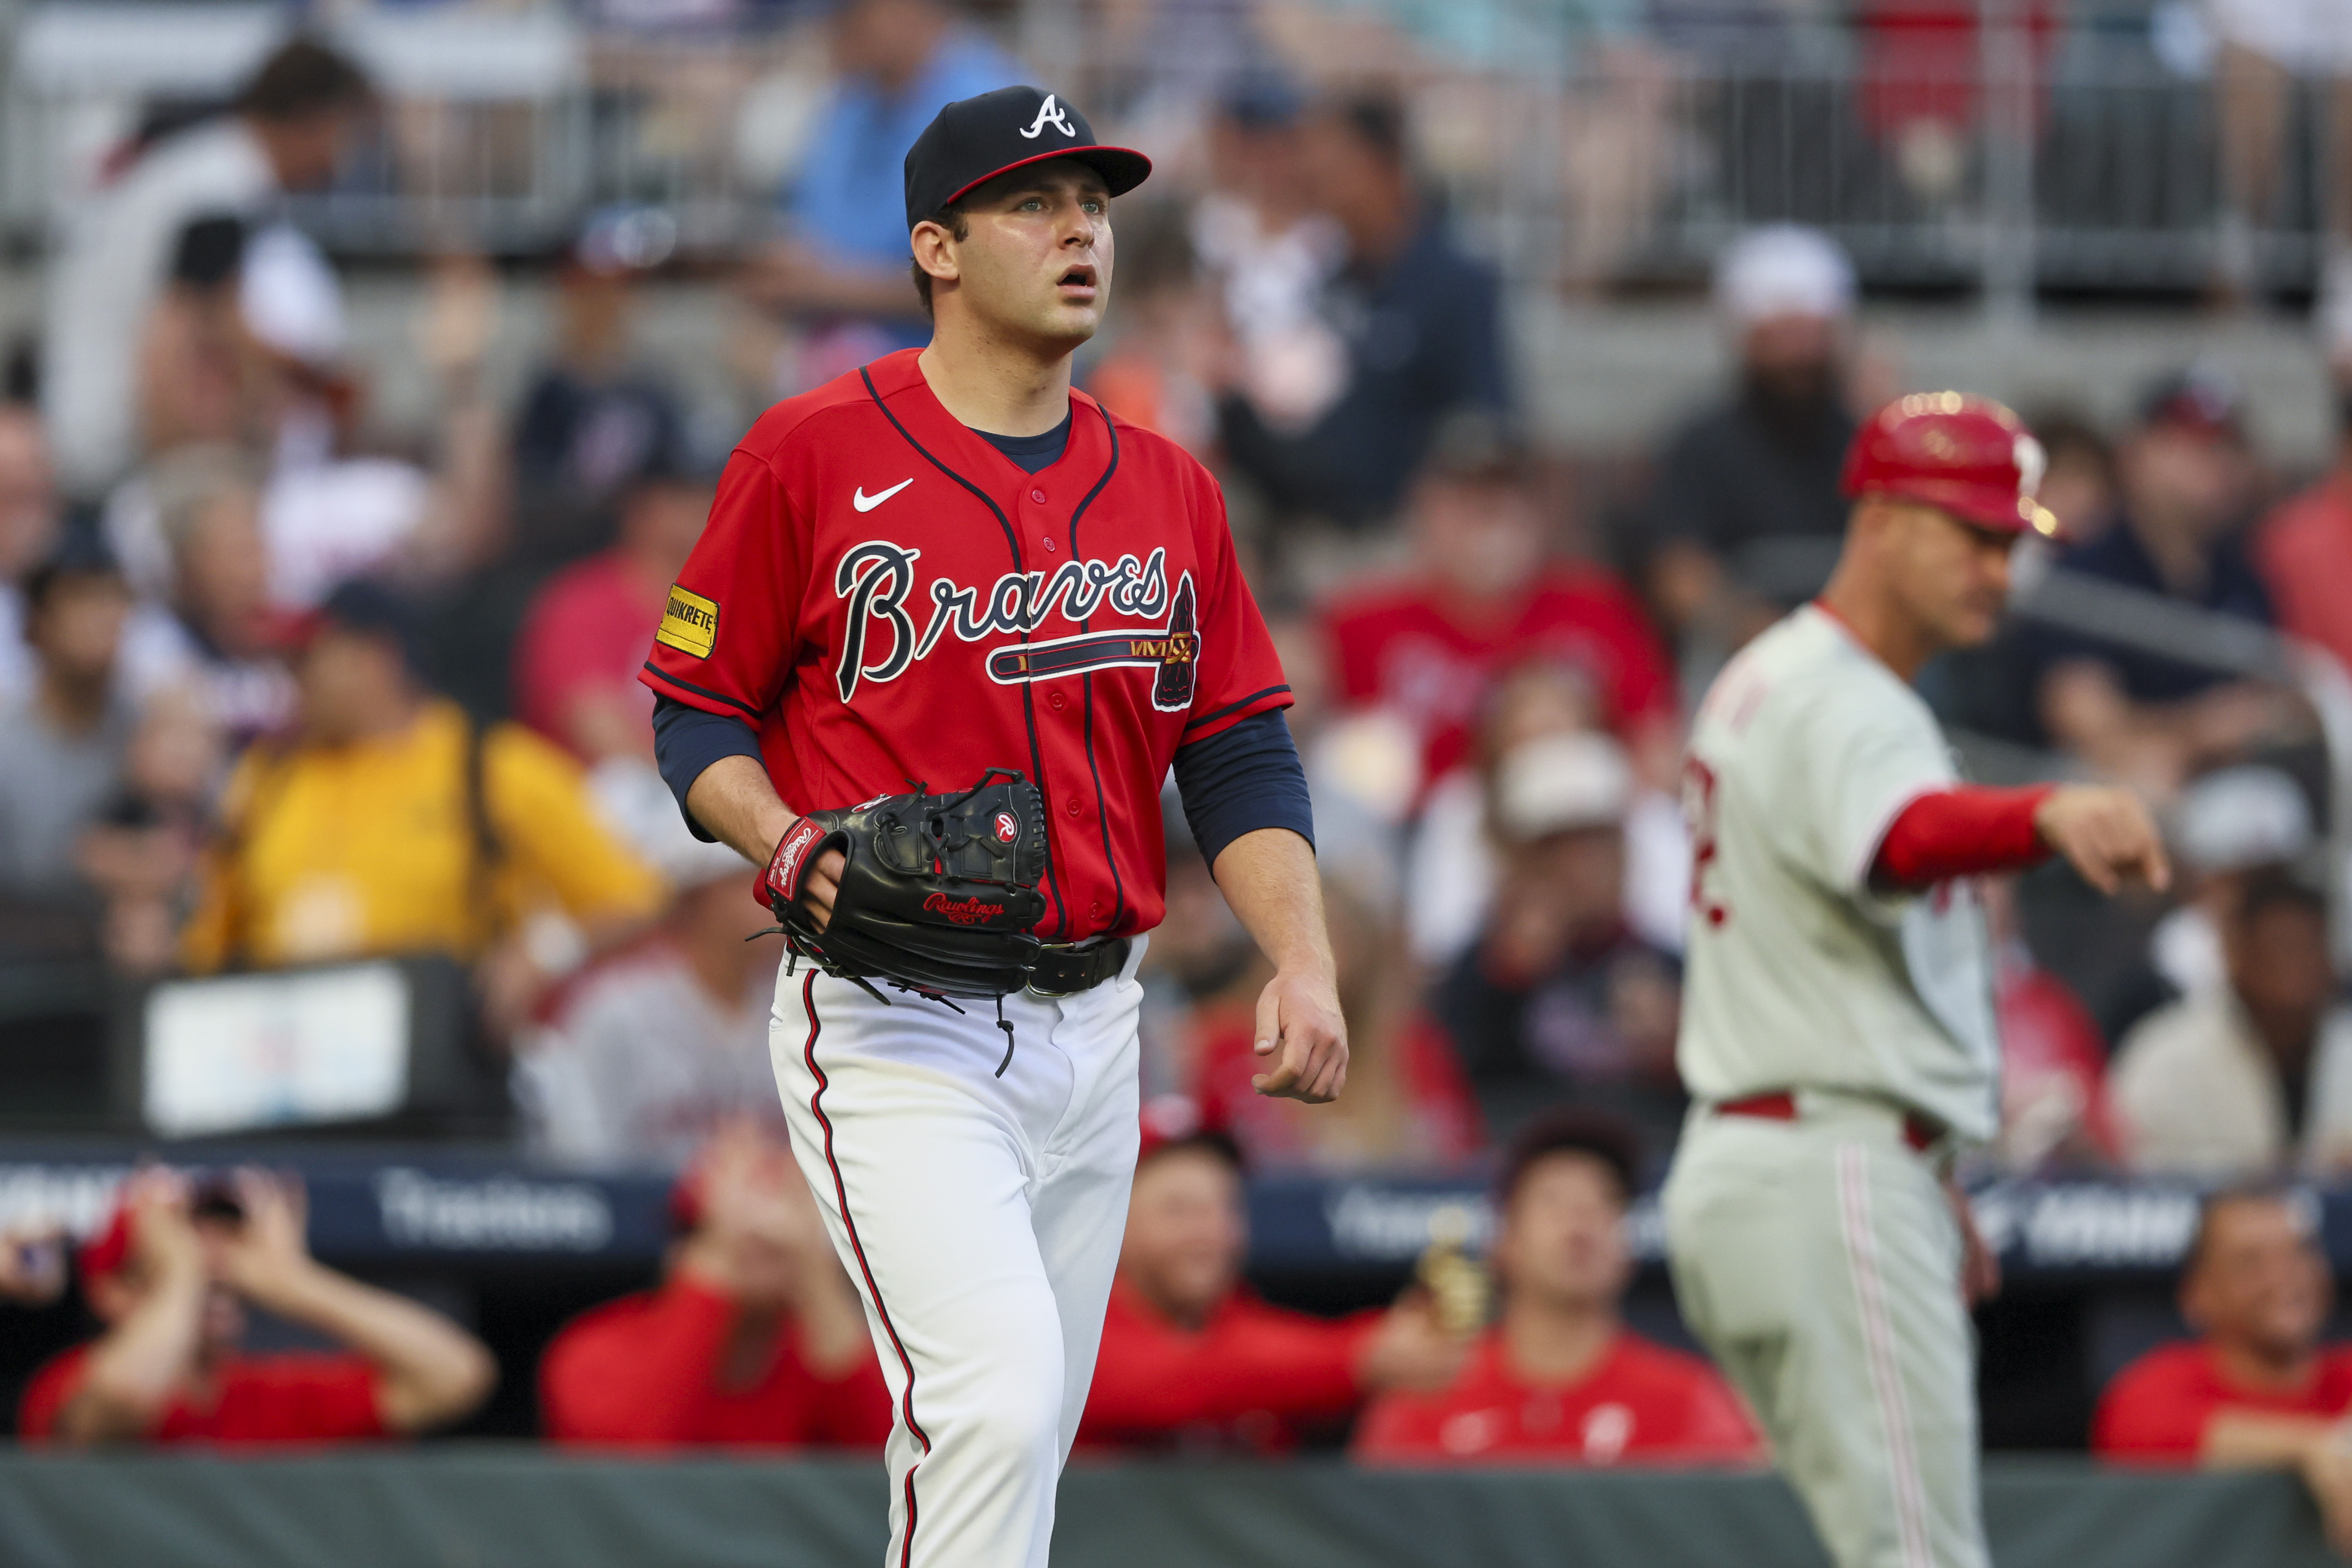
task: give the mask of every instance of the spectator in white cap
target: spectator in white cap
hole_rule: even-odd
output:
[[[2221,931],[2250,877],[2263,870],[2304,862],[2316,843],[2311,802],[2303,787],[2279,768],[2252,764],[2221,769],[2204,776],[2184,791],[2173,810],[2171,830],[2182,893],[2182,905],[2167,915],[2151,936],[2149,958],[2158,976],[2173,992],[2183,995],[2205,992],[2223,983],[2226,974]]]
[[[1647,539],[1650,587],[1674,633],[1727,651],[1821,588],[1836,556],[1847,509],[1837,490],[1841,464],[1855,424],[1844,400],[1844,361],[1856,288],[1852,265],[1832,240],[1812,229],[1778,225],[1748,232],[1722,254],[1716,275],[1715,300],[1736,357],[1737,382],[1729,393],[1683,425],[1662,450]]]
[[[572,988],[546,1025],[519,1049],[514,1085],[530,1144],[544,1155],[571,1163],[681,1167],[698,1147],[723,1126],[748,1121],[767,1128],[780,1145],[785,1134],[769,1059],[767,1026],[781,946],[745,939],[772,922],[749,894],[752,868],[727,846],[694,841],[668,800],[614,826],[666,873],[674,891],[668,909],[652,936],[591,969]]]
[[[1669,1140],[1685,1105],[1672,1058],[1679,1006],[1680,964],[1633,933],[1625,917],[1626,821],[1634,800],[1635,776],[1622,747],[1604,735],[1578,733],[1545,735],[1511,748],[1498,764],[1493,796],[1493,826],[1501,864],[1496,896],[1478,938],[1446,974],[1434,993],[1433,1010],[1453,1037],[1497,1137],[1547,1105],[1565,1099],[1604,1108],[1629,1120],[1657,1147]]]
[[[2219,1179],[2267,1176],[2295,1169],[2320,1176],[2352,1169],[2352,1010],[2342,1003],[2331,962],[2326,900],[2314,882],[2275,864],[2248,874],[2219,922],[2224,978],[2148,1016],[2124,1039],[2108,1079],[2126,1165],[2135,1171]]]

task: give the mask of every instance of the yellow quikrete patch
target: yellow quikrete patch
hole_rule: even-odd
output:
[[[662,621],[656,633],[656,641],[698,658],[708,658],[714,650],[719,607],[716,601],[672,585]]]

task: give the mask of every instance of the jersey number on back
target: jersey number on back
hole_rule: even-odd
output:
[[[1683,779],[1683,804],[1692,833],[1691,908],[1712,927],[1722,927],[1730,916],[1729,904],[1708,892],[1707,878],[1717,852],[1717,778],[1711,769],[1695,756],[1685,757]]]

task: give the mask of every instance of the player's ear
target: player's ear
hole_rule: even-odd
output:
[[[960,276],[955,235],[941,224],[925,219],[910,232],[910,245],[915,264],[936,282],[955,282]]]

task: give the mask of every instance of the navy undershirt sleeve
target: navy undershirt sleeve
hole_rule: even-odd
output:
[[[656,693],[653,718],[656,767],[677,800],[687,826],[698,840],[717,841],[695,819],[686,806],[688,789],[706,769],[724,757],[741,755],[763,761],[753,729],[740,719],[709,713]]]
[[[1008,436],[978,430],[973,431],[1024,471],[1034,475],[1058,462],[1065,452],[1073,427],[1074,411],[1052,430],[1034,436]]]
[[[1312,813],[1303,767],[1282,711],[1275,708],[1246,718],[1211,737],[1181,747],[1174,755],[1173,773],[1188,825],[1205,862],[1213,868],[1223,849],[1243,835],[1264,828],[1287,828],[1314,845]]]

